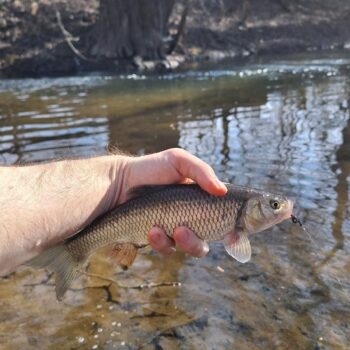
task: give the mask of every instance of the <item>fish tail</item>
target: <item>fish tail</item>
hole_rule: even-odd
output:
[[[83,263],[77,262],[69,251],[64,244],[60,244],[46,250],[38,256],[29,261],[27,265],[37,268],[47,268],[55,272],[56,276],[56,297],[60,302],[71,284],[75,277],[77,272]]]

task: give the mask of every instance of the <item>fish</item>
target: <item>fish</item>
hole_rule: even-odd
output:
[[[84,229],[61,243],[45,250],[38,256],[29,261],[28,265],[37,268],[48,268],[56,273],[56,294],[58,301],[62,299],[79,270],[85,265],[92,254],[101,248],[109,246],[113,246],[114,255],[120,265],[128,267],[133,263],[139,249],[148,245],[147,233],[155,226],[162,228],[170,238],[177,226],[186,226],[191,230],[201,239],[209,242],[214,241],[223,241],[226,252],[233,258],[242,263],[249,261],[251,257],[251,247],[248,235],[265,230],[292,216],[293,202],[285,196],[245,187],[225,183],[228,192],[223,196],[217,196],[209,194],[195,184],[175,184],[173,185],[147,185],[134,188],[129,193],[129,200],[94,221]]]

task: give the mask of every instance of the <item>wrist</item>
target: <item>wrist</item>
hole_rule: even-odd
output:
[[[107,157],[108,169],[106,174],[108,178],[109,186],[108,184],[107,195],[108,200],[106,204],[105,211],[108,211],[114,208],[118,205],[124,203],[127,199],[127,193],[129,189],[129,180],[130,169],[133,157],[126,156],[120,155],[112,155]]]
[[[126,200],[128,165],[128,156],[104,156],[94,158],[65,160],[19,167],[8,167],[0,168],[2,191],[0,198],[0,206],[2,210],[0,214],[1,225],[0,230],[0,273],[8,271],[39,253],[45,248],[65,239],[87,226],[99,216]]]
[[[42,211],[42,221],[44,224],[43,231],[49,231],[48,240],[50,242],[63,240],[84,228],[101,215],[114,208],[119,202],[123,188],[124,176],[127,161],[125,156],[101,156],[92,158],[84,159],[67,160],[60,162],[55,162],[48,164],[51,168],[50,175],[54,182],[52,188],[42,189],[42,196],[51,196],[45,201],[49,204]],[[56,191],[56,195],[51,194]]]

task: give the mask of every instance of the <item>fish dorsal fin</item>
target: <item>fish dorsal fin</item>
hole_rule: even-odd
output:
[[[226,250],[229,255],[241,263],[245,263],[249,261],[251,257],[251,246],[248,238],[246,233],[242,231],[238,231],[240,232],[235,232],[227,234],[224,239],[224,245]]]
[[[128,192],[128,198],[133,198],[145,196],[149,195],[152,193],[154,193],[166,188],[168,186],[164,185],[141,185],[143,186],[138,186],[131,188]]]
[[[112,250],[112,255],[118,262],[118,263],[124,267],[128,267],[131,266],[135,259],[137,254],[137,248],[131,243],[121,243],[114,245],[114,246]]]

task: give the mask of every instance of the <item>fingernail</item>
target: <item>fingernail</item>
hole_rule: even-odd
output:
[[[215,180],[216,186],[222,189],[228,190],[227,189],[226,185],[217,178]]]
[[[203,241],[202,244],[202,254],[203,252],[202,256],[203,256],[207,255],[210,249],[208,243],[205,241]]]

